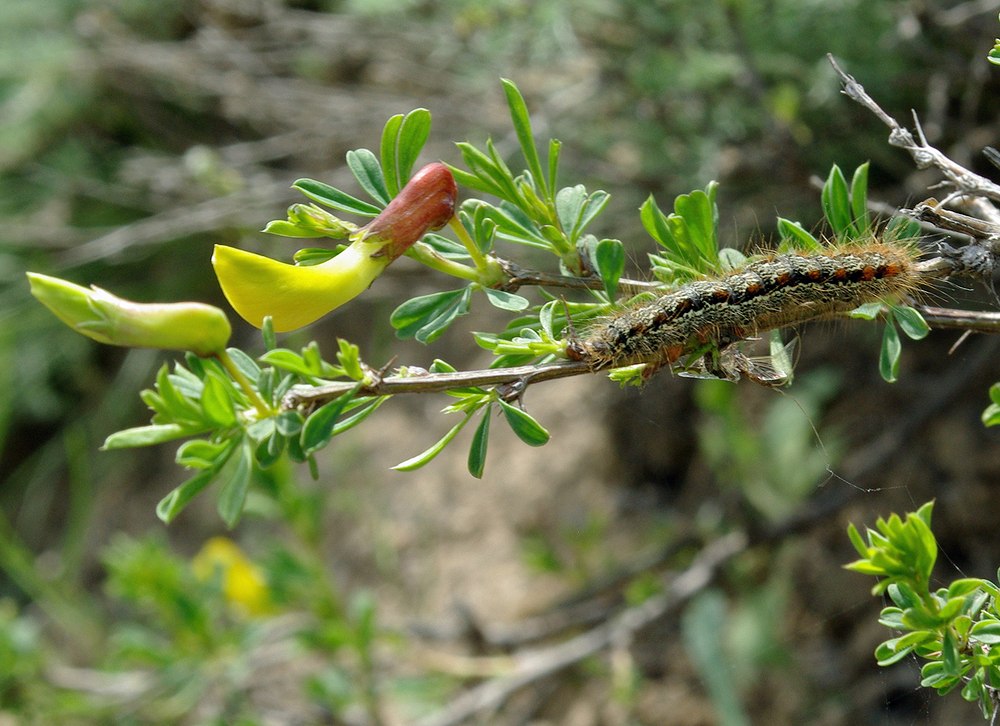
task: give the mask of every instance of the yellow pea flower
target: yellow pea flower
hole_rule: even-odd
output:
[[[432,163],[422,168],[374,220],[351,235],[351,244],[335,257],[319,265],[299,266],[284,263],[259,255],[223,245],[216,245],[212,262],[224,294],[235,310],[251,324],[261,327],[266,316],[271,316],[276,332],[290,331],[311,323],[352,299],[368,288],[387,266],[429,231],[443,227],[453,217],[458,188],[451,173],[443,163]]]
[[[202,356],[223,352],[231,334],[231,327],[225,313],[216,307],[196,302],[164,303],[139,303],[120,298],[96,286],[88,288],[51,276],[27,272],[32,295],[53,312],[59,319],[78,332],[99,342],[113,345],[191,351]]]
[[[208,540],[192,560],[192,570],[197,578],[206,581],[219,576],[224,598],[236,611],[253,616],[267,614],[273,610],[269,592],[264,576],[260,570],[231,539],[223,537],[213,537]]]

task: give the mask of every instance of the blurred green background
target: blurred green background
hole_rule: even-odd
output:
[[[860,491],[848,511],[741,559],[678,620],[662,623],[631,644],[518,692],[490,722],[568,724],[959,723],[979,718],[968,703],[921,694],[912,661],[880,674],[870,654],[881,637],[869,583],[838,568],[853,557],[843,526],[936,497],[949,576],[992,576],[1000,557],[990,490],[1000,472],[1000,451],[977,421],[996,370],[972,368],[979,340],[946,357],[954,336],[939,335],[907,352],[901,383],[891,389],[877,379],[877,333],[851,324],[822,326],[802,340],[801,378],[789,395],[659,377],[641,392],[620,392],[602,378],[547,385],[528,401],[555,438],[545,450],[528,451],[500,437],[482,482],[469,481],[459,451],[413,477],[386,471],[445,431],[436,400],[396,402],[380,412],[380,429],[337,441],[314,483],[306,473],[280,468],[261,488],[239,530],[226,534],[208,501],[167,529],[156,520],[153,506],[184,477],[167,450],[98,453],[106,434],[147,420],[137,394],[167,357],[100,347],[68,330],[29,297],[25,269],[54,274],[143,301],[197,299],[226,307],[207,260],[218,241],[288,258],[294,248],[257,232],[295,199],[289,184],[306,175],[350,190],[344,151],[375,144],[387,117],[424,105],[435,119],[425,159],[459,160],[451,141],[494,139],[503,153],[515,151],[498,77],[515,79],[528,101],[538,136],[562,139],[564,179],[613,193],[604,234],[623,238],[637,263],[649,248],[635,210],[651,192],[666,207],[675,195],[720,180],[721,231],[727,244],[750,248],[770,237],[776,212],[810,227],[821,217],[814,177],[871,160],[872,197],[897,207],[921,201],[937,178],[885,143],[887,129],[842,96],[824,54],[832,52],[884,107],[905,123],[914,108],[930,141],[977,172],[991,173],[978,151],[999,139],[997,71],[984,60],[996,33],[997,3],[890,0],[651,2],[642,0],[365,2],[0,0],[0,723],[406,723],[438,713],[491,662],[533,641],[527,626],[543,615],[578,629],[572,604],[589,603],[596,619],[659,591],[658,572],[684,565],[694,543],[773,520],[833,486]],[[359,343],[366,361],[427,365],[436,355],[469,367],[485,364],[466,332],[452,331],[429,350],[394,341],[385,322],[394,305],[437,282],[401,263],[358,302],[287,342],[290,348],[315,336],[330,355],[338,335]],[[861,482],[826,475],[881,433],[903,425],[911,407],[965,369],[969,383]],[[951,287],[943,295],[954,304],[983,303],[982,291]],[[239,322],[236,344],[259,351],[259,334]],[[466,330],[503,323],[480,315]]]

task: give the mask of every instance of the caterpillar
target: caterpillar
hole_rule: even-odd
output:
[[[767,331],[848,312],[864,304],[897,298],[918,288],[920,280],[916,267],[916,250],[909,245],[874,242],[834,248],[819,254],[794,253],[773,255],[716,278],[692,281],[647,303],[628,307],[588,329],[582,339],[570,342],[565,352],[570,359],[587,362],[592,370],[647,363],[647,375],[686,356],[706,349],[719,351],[736,342]]]

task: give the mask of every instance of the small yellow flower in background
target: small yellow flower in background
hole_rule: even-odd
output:
[[[224,596],[233,609],[244,614],[254,616],[267,614],[273,610],[268,587],[261,571],[232,540],[224,537],[213,537],[206,542],[192,561],[192,570],[197,578],[204,581],[219,577]]]
[[[212,262],[224,294],[237,313],[256,327],[261,327],[265,317],[271,316],[276,332],[287,332],[311,323],[359,295],[397,258],[429,231],[442,228],[453,217],[458,189],[451,173],[443,163],[432,163],[422,168],[376,218],[367,225],[351,233],[351,244],[339,254],[326,262],[311,266],[296,266],[224,245],[216,245]]]
[[[31,294],[74,330],[101,343],[131,347],[143,347],[174,350],[189,350],[203,357],[224,351],[231,334],[231,328],[225,313],[216,307],[196,302],[164,303],[138,303],[118,297],[98,287],[88,288],[54,277],[28,271]]]

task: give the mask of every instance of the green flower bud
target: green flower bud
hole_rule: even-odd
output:
[[[312,204],[294,204],[287,209],[287,220],[277,220],[269,222],[263,231],[267,233],[283,236],[303,238],[328,237],[334,239],[345,239],[358,230],[358,226],[353,223],[341,220],[322,208]]]
[[[112,345],[191,351],[203,357],[224,351],[231,334],[231,328],[225,313],[216,307],[194,302],[145,304],[125,300],[97,287],[88,288],[57,278],[37,273],[27,272],[32,295],[53,312],[59,319],[78,332],[99,342]]]

